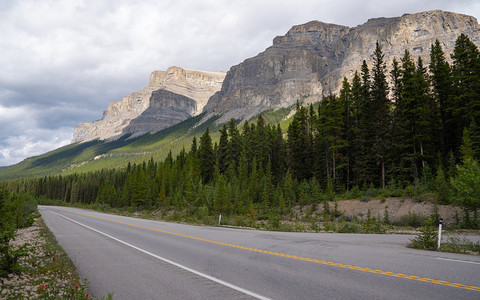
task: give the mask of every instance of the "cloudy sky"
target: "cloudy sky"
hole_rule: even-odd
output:
[[[476,0],[404,0],[400,1],[378,0],[347,1],[341,0],[152,0],[0,0],[0,166],[11,165],[31,156],[41,154],[67,144],[71,141],[73,129],[78,123],[99,119],[109,103],[145,86],[152,70],[164,70],[173,65],[191,69],[218,71],[228,71],[231,66],[259,53],[271,45],[275,36],[285,34],[292,26],[314,20],[350,26],[355,26],[375,17],[389,17],[435,9],[458,12],[480,17],[480,1]]]

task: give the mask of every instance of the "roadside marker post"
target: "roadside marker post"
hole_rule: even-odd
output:
[[[221,226],[221,222],[222,214],[220,211],[219,218],[219,226]]]
[[[441,241],[442,225],[442,218],[440,218],[439,223],[438,238],[438,245],[437,250],[439,250],[441,245]]]

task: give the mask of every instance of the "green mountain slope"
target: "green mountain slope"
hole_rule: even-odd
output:
[[[71,144],[41,155],[28,158],[16,165],[0,168],[0,179],[13,179],[21,177],[32,177],[59,174],[66,174],[87,172],[96,170],[123,167],[130,163],[140,163],[149,159],[160,160],[165,158],[171,150],[174,156],[183,149],[189,150],[194,135],[198,139],[209,127],[213,141],[219,141],[219,130],[223,124],[216,124],[217,117],[212,118],[198,126],[204,115],[199,115],[168,128],[154,134],[147,134],[133,138],[126,136],[114,141],[101,141],[97,140],[88,142]],[[282,129],[287,128],[289,121],[288,116],[293,108],[286,108],[277,110],[267,111],[261,114],[271,124],[281,123]]]

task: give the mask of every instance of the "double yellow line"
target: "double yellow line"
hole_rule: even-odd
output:
[[[356,266],[332,262],[316,259],[276,252],[247,247],[243,246],[206,239],[167,231],[152,228],[104,218],[67,210],[63,210],[63,211],[111,222],[130,226],[150,230],[167,234],[191,239],[205,242],[240,249],[277,256],[303,261],[311,262],[326,265],[348,269],[371,273],[395,277],[419,281],[442,285],[480,292],[480,287],[451,282],[416,276],[367,268]]]

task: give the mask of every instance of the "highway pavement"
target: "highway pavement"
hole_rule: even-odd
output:
[[[81,277],[88,279],[92,294],[97,297],[105,296],[110,292],[114,292],[114,299],[480,299],[480,257],[411,249],[406,247],[413,235],[392,235],[270,232],[219,227],[194,226],[126,217],[73,208],[39,206],[39,210],[45,222],[77,267]]]

